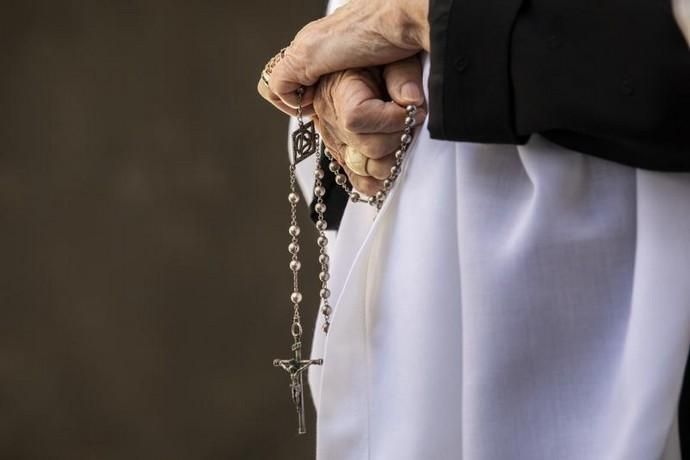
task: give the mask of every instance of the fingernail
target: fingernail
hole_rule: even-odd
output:
[[[412,102],[420,102],[421,98],[421,91],[417,84],[413,82],[406,82],[401,88],[401,93],[402,97]]]

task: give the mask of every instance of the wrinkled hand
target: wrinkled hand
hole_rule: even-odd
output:
[[[322,76],[345,70],[378,66],[396,62],[429,49],[428,0],[352,0],[330,15],[310,23],[301,30],[287,49],[284,57],[276,64],[271,73],[269,86],[260,80],[258,86],[259,93],[279,109],[294,116],[296,105],[296,90],[301,87],[307,88],[302,100],[305,115],[313,112],[314,86]]]
[[[406,115],[405,106],[412,104],[422,108],[416,114],[416,123],[421,123],[425,117],[421,64],[417,56],[409,58],[383,67],[342,71],[323,77],[315,90],[313,107],[316,113],[314,120],[325,144],[342,166],[355,189],[367,195],[372,195],[382,188],[382,180],[388,177],[395,161],[394,152],[399,148]],[[347,145],[369,158],[367,166],[368,177],[355,174],[346,164]],[[387,94],[393,101],[386,100]]]

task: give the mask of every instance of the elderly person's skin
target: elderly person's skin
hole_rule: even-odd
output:
[[[316,116],[316,121],[326,144],[335,155],[355,188],[366,194],[371,194],[380,189],[393,161],[406,113],[403,107],[410,104],[420,107],[424,105],[421,70],[417,56],[420,51],[429,49],[428,0],[352,0],[332,14],[307,25],[297,35],[271,73],[269,85],[260,80],[257,89],[262,96],[283,112],[294,116],[297,104],[296,91],[302,87],[307,89],[302,98],[303,114]],[[345,144],[351,146],[370,159],[366,169],[373,177],[355,175],[344,163]],[[383,100],[383,94],[370,71],[350,70],[377,67],[385,64],[383,75],[389,95],[397,105]],[[425,110],[420,110],[417,117],[420,122],[426,115]]]
[[[301,87],[307,88],[302,101],[306,114],[312,113],[314,86],[322,76],[344,70],[379,66],[399,61],[429,49],[428,0],[352,0],[332,14],[310,23],[300,31],[286,51],[285,57],[277,63],[272,72],[268,86],[260,81],[258,87],[260,94],[279,109],[292,115],[297,104],[296,90]]]
[[[675,17],[680,29],[689,45],[690,45],[690,0],[673,0],[673,9]]]
[[[334,155],[345,171],[355,189],[370,196],[382,188],[382,180],[388,177],[395,161],[394,152],[399,148],[406,115],[405,106],[412,104],[421,107],[416,116],[416,122],[421,123],[426,115],[422,90],[422,74],[420,62],[417,55],[381,68],[349,70],[326,75],[321,79],[316,89],[313,106],[316,112],[314,119],[327,147]],[[346,166],[346,145],[369,158],[367,165],[369,177],[357,175]],[[386,92],[392,101],[385,100]]]

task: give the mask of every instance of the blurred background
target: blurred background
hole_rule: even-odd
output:
[[[0,459],[105,459],[308,459],[314,456],[314,416],[309,403],[310,435],[298,437],[286,373],[271,366],[273,357],[288,357],[291,276],[288,267],[286,119],[260,100],[254,91],[263,63],[290,40],[300,26],[322,14],[326,2],[175,0],[1,1],[0,23]],[[305,250],[306,334],[310,341],[316,309],[313,233],[303,232]]]

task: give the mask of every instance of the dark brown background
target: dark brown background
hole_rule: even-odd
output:
[[[310,436],[297,438],[286,375],[270,366],[272,358],[285,356],[289,346],[289,290],[285,143],[286,119],[257,98],[255,88],[259,71],[269,57],[290,39],[299,26],[322,13],[324,2],[260,1],[50,1],[2,1],[0,12],[0,459],[307,459],[314,456],[313,419]],[[306,315],[310,340],[315,308]]]

